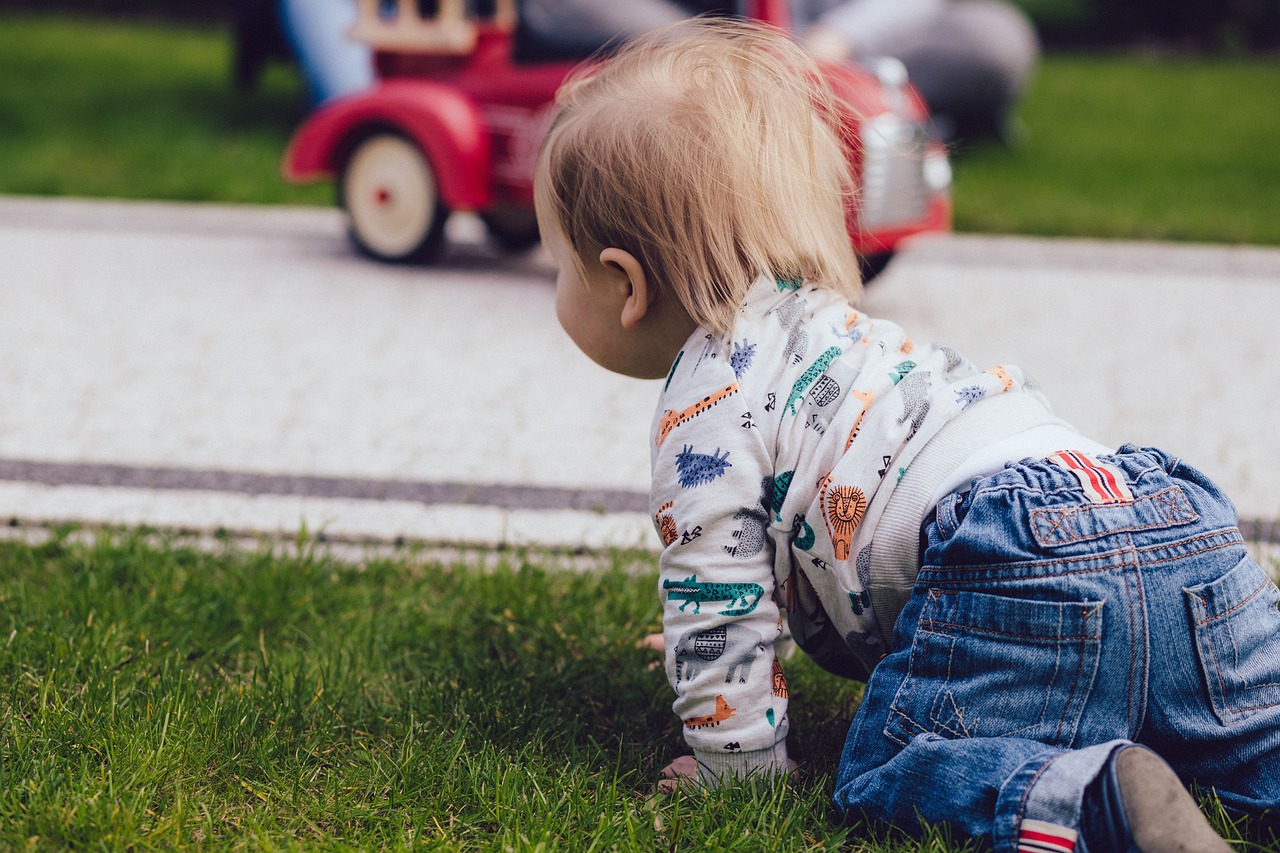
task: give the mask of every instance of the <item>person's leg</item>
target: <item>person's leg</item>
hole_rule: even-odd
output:
[[[1015,7],[999,0],[963,0],[951,4],[925,27],[893,44],[891,52],[907,66],[909,78],[926,102],[944,134],[967,140],[989,136],[1010,137],[1013,110],[1028,84],[1039,55],[1038,37],[1023,13]]]
[[[1135,739],[1162,754],[1183,779],[1207,792],[1212,791],[1231,812],[1256,816],[1272,809],[1271,823],[1277,823],[1280,798],[1280,592],[1271,578],[1248,556],[1237,529],[1235,511],[1218,489],[1194,468],[1161,455],[1181,495],[1200,518],[1200,534],[1150,546],[1134,536],[1143,565],[1143,581],[1153,649],[1159,649],[1158,665],[1152,665],[1145,722]]]
[[[1088,626],[1058,625],[1060,612],[1039,623],[1054,654],[1039,657],[1047,666],[1039,666],[1007,642],[975,653],[978,658],[1009,653],[1008,666],[1000,666],[985,683],[968,676],[958,682],[947,677],[947,663],[970,654],[956,632],[935,636],[935,627],[958,618],[982,624],[991,613],[982,605],[967,618],[939,609],[929,590],[918,593],[900,615],[894,651],[876,666],[848,735],[836,783],[834,804],[851,818],[871,818],[915,834],[921,822],[936,826],[945,825],[966,836],[985,840],[999,851],[1017,851],[1021,835],[1055,840],[1070,851],[1080,824],[1083,791],[1102,771],[1114,750],[1127,742],[1117,740],[1087,749],[1069,750],[1034,739],[1038,734],[1048,739],[1064,718],[1074,717],[1090,691],[1096,655],[1075,655],[1069,646],[1052,640],[1091,632]],[[965,732],[1013,732],[1024,728],[1029,736],[965,736]],[[928,636],[917,642],[916,626],[924,624]],[[1087,670],[1089,684],[1080,684],[1075,672]]]
[[[313,104],[319,104],[332,98],[368,89],[375,82],[371,49],[366,45],[352,40],[348,34],[356,19],[356,6],[354,0],[280,0],[280,18],[282,26],[306,79]]]
[[[1152,650],[1147,599],[1133,534],[1142,530],[1173,544],[1207,538],[1198,516],[1173,494],[1159,458],[1134,449],[1103,464],[1088,459],[1085,471],[1075,469],[1079,459],[1024,463],[978,483],[970,493],[944,498],[928,531],[928,547],[914,595],[897,622],[893,652],[877,666],[850,731],[837,782],[836,805],[912,829],[918,818],[952,825],[1003,850],[1016,850],[1020,835],[1031,833],[1069,846],[1078,830],[1104,837],[1148,832],[1154,811],[1144,805],[1168,800],[1169,815],[1207,840],[1215,837],[1189,797],[1168,797],[1181,789],[1174,774],[1121,773],[1117,758],[1142,729],[1148,712],[1150,673],[1162,665],[1164,649]],[[1095,809],[1099,777],[1117,773],[1117,809]],[[1139,827],[1082,825],[1111,813],[1124,817],[1130,804],[1136,807]],[[1107,493],[1097,489],[1098,478],[1113,478]]]
[[[672,0],[628,0],[624,2],[607,2],[603,0],[525,0],[520,5],[521,46],[518,53],[527,60],[547,59],[568,56],[586,56],[615,41],[625,41],[689,17],[691,13]]]
[[[1026,738],[966,738],[962,735],[926,732],[902,716],[907,705],[927,692],[956,707],[946,712],[953,727],[963,726],[971,712],[975,721],[992,705],[982,701],[979,690],[958,693],[941,685],[928,685],[911,673],[912,644],[906,641],[876,667],[851,726],[836,781],[835,806],[852,818],[871,818],[915,835],[921,825],[946,826],[970,838],[985,840],[997,850],[1016,850],[1022,831],[1058,841],[1064,849],[1072,849],[1079,824],[1083,789],[1099,774],[1119,742],[1073,752]],[[914,620],[907,610],[898,625]],[[1006,703],[992,694],[993,707]],[[1038,675],[1028,674],[1027,685],[1032,686]],[[1025,704],[1025,699],[1006,698],[1010,702]]]

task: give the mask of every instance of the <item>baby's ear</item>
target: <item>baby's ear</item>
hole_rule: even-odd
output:
[[[635,256],[625,250],[614,247],[604,248],[599,257],[600,263],[609,271],[624,279],[627,290],[620,320],[622,327],[629,330],[636,327],[646,315],[656,294],[650,287],[642,265]]]

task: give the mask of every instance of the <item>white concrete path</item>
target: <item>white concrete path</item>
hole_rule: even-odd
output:
[[[0,519],[40,525],[62,520],[290,536],[303,524],[336,540],[577,546],[656,545],[643,500],[648,482],[647,430],[659,384],[614,377],[579,355],[554,321],[551,267],[541,251],[523,259],[502,259],[482,244],[473,220],[451,222],[452,249],[438,268],[394,268],[365,261],[350,253],[337,211],[0,198]],[[898,320],[919,339],[947,340],[982,363],[1017,362],[1034,372],[1063,415],[1102,441],[1158,444],[1180,454],[1224,483],[1256,534],[1275,540],[1280,511],[1277,417],[1280,413],[1280,250],[953,236],[919,241],[870,289],[865,309]]]

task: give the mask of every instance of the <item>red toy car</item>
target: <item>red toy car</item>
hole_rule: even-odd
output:
[[[554,94],[576,62],[518,62],[513,56],[516,15],[515,0],[495,0],[492,15],[469,14],[465,0],[438,0],[434,17],[421,17],[417,0],[400,0],[391,14],[376,0],[359,0],[360,15],[352,36],[373,46],[379,81],[371,90],[340,98],[316,110],[295,133],[283,161],[284,175],[297,182],[336,178],[340,204],[348,213],[352,240],[363,253],[384,261],[432,260],[441,248],[445,221],[452,210],[477,212],[499,244],[514,251],[538,242],[531,187],[535,161],[548,122]],[[860,183],[860,204],[850,215],[849,230],[854,246],[872,273],[882,267],[902,239],[921,232],[947,230],[950,223],[950,172],[945,149],[928,135],[925,107],[907,82],[901,65],[889,59],[873,71],[856,65],[824,65],[824,75],[847,107],[853,145],[850,156]],[[745,0],[743,14],[782,27],[788,26],[786,0]]]

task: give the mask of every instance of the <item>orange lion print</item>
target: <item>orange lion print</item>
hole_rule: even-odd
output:
[[[829,474],[822,480],[821,493],[821,504],[823,516],[833,545],[835,558],[839,560],[848,560],[854,532],[865,514],[867,503],[864,493],[858,488],[850,486],[832,486]]]

